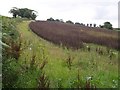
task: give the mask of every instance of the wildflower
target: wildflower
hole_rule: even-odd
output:
[[[29,48],[29,50],[32,50],[32,48]]]

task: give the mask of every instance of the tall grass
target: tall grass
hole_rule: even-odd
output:
[[[3,69],[6,75],[7,79],[4,79],[4,87],[26,88],[54,88],[92,88],[117,88],[118,86],[118,52],[117,50],[108,48],[111,51],[116,53],[110,60],[109,53],[107,53],[107,47],[93,44],[89,44],[83,43],[85,47],[77,50],[69,49],[65,47],[61,46],[57,46],[52,43],[46,41],[39,37],[30,30],[28,26],[29,25],[29,21],[25,21],[18,24],[17,27],[18,32],[21,34],[21,38],[20,55],[17,60],[17,61],[13,58],[7,60],[6,65],[10,67],[6,67],[8,71],[5,71],[4,67]],[[96,53],[96,48],[100,48],[104,53],[105,54],[99,54],[98,50]],[[91,47],[89,51],[87,47]],[[10,83],[11,80],[14,79],[14,81]]]

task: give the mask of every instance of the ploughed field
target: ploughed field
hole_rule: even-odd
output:
[[[66,23],[57,22],[53,21],[37,21],[35,22],[31,22],[29,25],[30,29],[35,33],[41,37],[56,44],[60,44],[60,45],[62,44],[63,46],[70,47],[77,49],[83,47],[83,44],[86,43],[92,43],[106,46],[111,48],[118,49],[119,49],[118,44],[118,35],[120,32],[105,29],[96,27],[90,27],[78,25]]]

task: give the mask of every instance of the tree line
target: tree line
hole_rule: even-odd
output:
[[[49,21],[54,21],[68,23],[73,24],[86,26],[91,27],[97,27],[97,25],[95,24],[93,24],[89,23],[91,24],[86,24],[86,25],[82,23],[76,22],[75,23],[70,20],[68,20],[65,22],[61,19],[53,19],[52,17],[46,20]],[[103,25],[99,25],[100,28],[104,28],[112,30],[113,28],[111,23],[109,22],[104,22],[104,24]]]

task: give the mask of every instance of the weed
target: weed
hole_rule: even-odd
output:
[[[73,59],[73,57],[69,55],[67,59],[66,60],[67,65],[70,70],[71,70],[72,63]]]
[[[46,77],[45,73],[42,73],[39,78],[38,81],[38,88],[49,88],[50,82],[48,79],[48,77]]]

